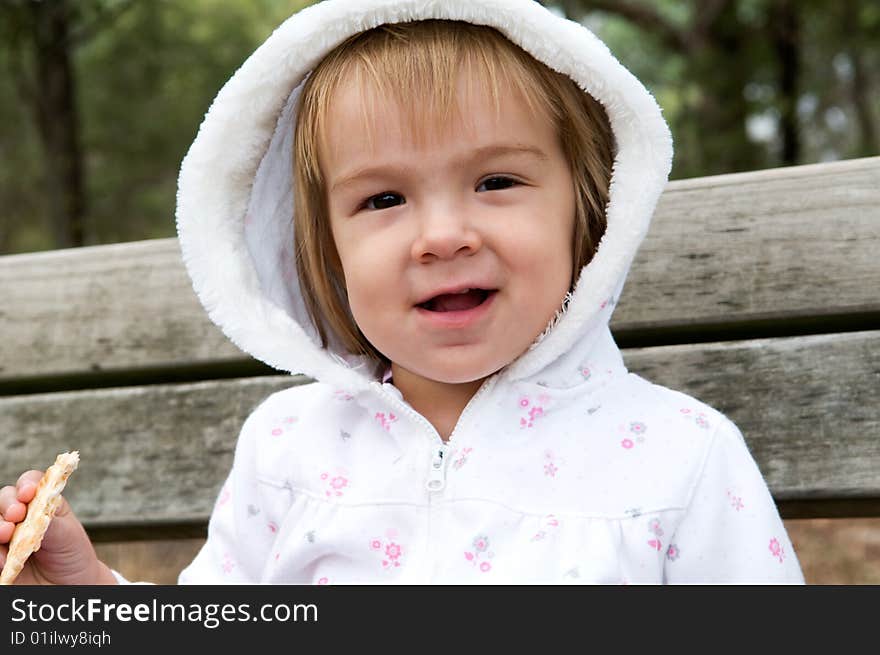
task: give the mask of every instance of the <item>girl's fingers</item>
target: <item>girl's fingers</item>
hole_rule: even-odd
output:
[[[9,521],[14,523],[23,520],[27,507],[17,500],[17,490],[15,486],[8,485],[0,488],[0,521]]]
[[[11,538],[13,532],[15,527],[15,523],[3,520],[0,520],[0,544],[4,544],[8,543]]]
[[[20,476],[15,486],[9,485],[0,488],[0,521],[15,523],[21,522],[26,517],[27,505],[34,497],[42,472],[35,469],[24,473]],[[0,526],[0,543],[5,543],[9,538],[2,539],[8,527]]]
[[[27,503],[32,500],[36,492],[39,482],[43,475],[43,471],[31,470],[22,474],[19,478],[16,484],[17,492],[17,500],[23,503]]]

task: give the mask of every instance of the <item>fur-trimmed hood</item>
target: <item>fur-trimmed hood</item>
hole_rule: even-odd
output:
[[[292,161],[293,113],[303,80],[319,61],[346,38],[377,25],[427,19],[459,20],[491,26],[550,68],[567,75],[605,107],[617,145],[607,209],[607,230],[592,261],[582,270],[566,308],[532,348],[503,370],[509,380],[544,377],[549,366],[574,349],[583,353],[614,347],[607,325],[633,259],[645,234],[671,167],[672,147],[670,132],[653,97],[636,78],[615,59],[604,44],[583,26],[555,15],[532,0],[326,0],[303,10],[288,19],[251,55],[218,93],[180,169],[176,223],[184,261],[199,298],[213,320],[238,347],[273,367],[358,391],[376,382],[371,366],[333,346],[323,349],[300,294],[293,254],[293,222]]]

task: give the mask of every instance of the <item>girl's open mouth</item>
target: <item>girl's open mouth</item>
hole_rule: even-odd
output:
[[[431,312],[443,313],[468,311],[480,306],[492,295],[497,291],[493,289],[488,290],[475,288],[473,289],[467,289],[458,293],[454,293],[440,294],[416,306]]]

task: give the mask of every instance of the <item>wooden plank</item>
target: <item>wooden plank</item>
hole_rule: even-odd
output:
[[[875,255],[880,245],[880,157],[672,182],[661,199],[655,222],[635,262],[612,324],[614,332],[743,322],[829,314],[880,314],[880,265]],[[23,379],[160,369],[167,371],[209,363],[250,361],[210,323],[192,291],[174,238],[142,242],[0,257],[0,384]]]
[[[696,344],[624,350],[628,368],[653,382],[684,391],[704,401],[728,415],[740,427],[777,500],[794,500],[862,498],[880,499],[880,331],[707,344]]]
[[[109,525],[148,525],[205,521],[230,464],[234,444],[242,421],[263,396],[303,379],[284,376],[6,397],[0,400],[0,480],[13,481],[22,470],[45,464],[60,450],[77,447],[84,455],[68,495],[81,519],[96,530]],[[655,382],[687,392],[723,411],[740,426],[777,500],[808,503],[829,499],[873,502],[880,498],[880,330],[859,333],[636,349],[623,353],[630,368]]]
[[[266,397],[274,391],[306,381],[300,376],[273,376],[177,385],[162,385],[18,396],[0,399],[0,446],[4,455],[0,468],[0,480],[11,484],[22,471],[48,466],[59,451],[79,449],[81,462],[65,493],[79,518],[89,527],[100,528],[108,524],[140,524],[202,522],[208,517],[221,484],[231,465],[235,441],[245,417]]]
[[[839,162],[709,177],[672,182],[660,200],[655,220],[632,269],[612,326],[620,330],[652,326],[728,323],[833,314],[880,312],[880,260],[875,256],[880,244],[880,157]]]
[[[42,376],[107,372],[156,367],[175,367],[195,363],[241,360],[246,357],[212,324],[198,302],[181,260],[176,238],[0,257],[0,380]]]

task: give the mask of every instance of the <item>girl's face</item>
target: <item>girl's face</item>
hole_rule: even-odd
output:
[[[427,381],[456,384],[481,380],[510,363],[530,346],[559,308],[570,285],[572,270],[572,239],[575,216],[574,184],[552,122],[531,112],[524,99],[512,91],[503,93],[497,116],[491,96],[463,77],[458,110],[443,128],[428,130],[428,137],[418,143],[407,128],[408,120],[393,100],[372,96],[373,104],[362,104],[360,90],[353,84],[344,84],[331,105],[325,146],[321,153],[332,232],[342,265],[352,315],[367,339],[397,367]]]

